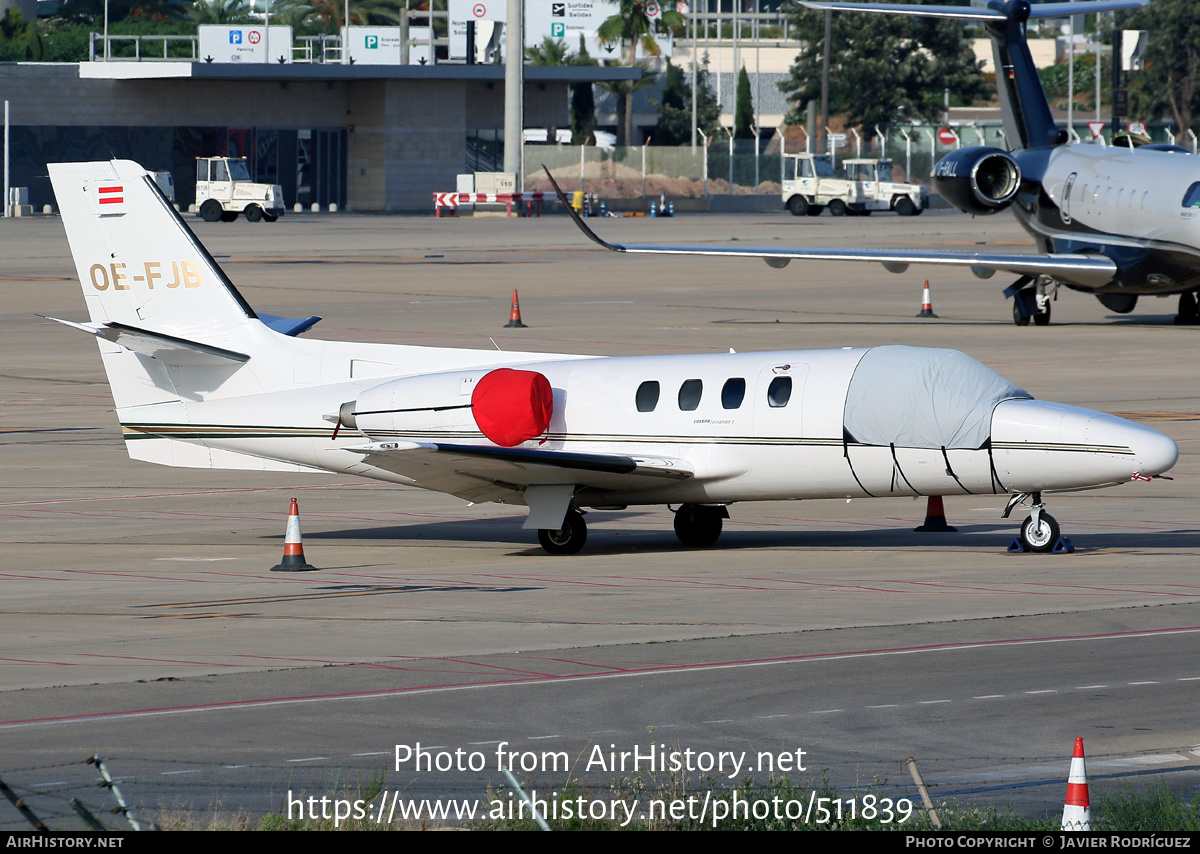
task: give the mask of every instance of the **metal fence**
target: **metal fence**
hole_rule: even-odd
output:
[[[656,198],[662,195],[677,198],[702,198],[710,195],[737,194],[779,194],[780,157],[756,151],[752,141],[735,141],[731,159],[729,146],[714,141],[708,146],[646,146],[611,148],[561,145],[525,145],[523,151],[524,187],[529,190],[550,189],[542,167],[548,168],[565,191],[577,190],[610,198]]]

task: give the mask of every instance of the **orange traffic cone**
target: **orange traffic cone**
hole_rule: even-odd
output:
[[[945,514],[942,496],[929,496],[927,502],[927,510],[925,522],[913,530],[917,532],[956,532],[958,528],[948,525]]]
[[[930,318],[938,318],[932,309],[929,280],[925,280],[924,285],[921,310],[917,317]]]
[[[1083,740],[1077,736],[1070,768],[1068,785],[1063,815],[1060,829],[1064,831],[1090,831],[1090,803],[1085,763]]]
[[[517,290],[515,288],[512,294],[512,301],[511,305],[510,318],[509,322],[505,324],[505,328],[526,328],[526,325],[522,322],[519,303]]]
[[[292,497],[285,539],[284,554],[281,563],[273,567],[271,571],[290,572],[299,572],[314,571],[318,569],[308,564],[304,557],[297,500]]]

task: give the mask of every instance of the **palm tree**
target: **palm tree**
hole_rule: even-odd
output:
[[[677,12],[665,9],[655,0],[620,0],[620,11],[603,22],[597,30],[598,41],[607,46],[617,44],[625,46],[627,50],[626,63],[629,67],[635,67],[638,47],[648,56],[657,56],[661,53],[653,33],[680,29],[684,22],[683,16]],[[626,84],[623,132],[624,139],[618,142],[627,145],[633,140],[633,103],[634,81],[629,79]],[[658,19],[651,18],[648,13],[652,7],[661,9]]]
[[[199,24],[219,24],[242,23],[249,20],[248,15],[249,7],[244,0],[196,0],[187,14],[189,18]]]

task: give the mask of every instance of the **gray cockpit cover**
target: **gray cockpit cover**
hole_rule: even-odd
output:
[[[979,449],[990,439],[991,417],[996,404],[1009,399],[1032,399],[1031,395],[974,359],[956,350],[917,348],[897,345],[869,349],[856,367],[848,388],[844,417],[845,428],[852,438],[861,444],[918,448]]]

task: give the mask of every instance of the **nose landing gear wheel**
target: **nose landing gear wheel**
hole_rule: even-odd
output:
[[[1035,526],[1033,516],[1027,517],[1020,527],[1020,540],[1027,550],[1034,552],[1050,552],[1060,537],[1060,527],[1056,520],[1047,513],[1043,512]]]
[[[570,555],[578,553],[584,546],[587,536],[586,524],[581,513],[573,509],[569,509],[564,519],[562,528],[557,530],[545,529],[539,529],[538,536],[540,544],[547,553],[554,555]]]
[[[674,514],[674,529],[678,538],[683,545],[691,547],[707,547],[713,545],[721,534],[723,525],[722,520],[726,512],[723,508],[709,507],[691,504],[684,504]]]

